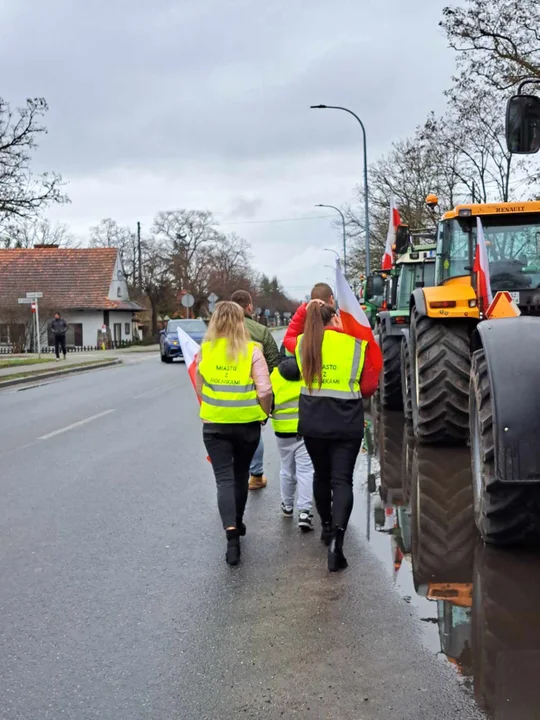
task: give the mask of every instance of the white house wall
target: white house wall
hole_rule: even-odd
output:
[[[133,313],[130,311],[109,311],[109,325],[112,339],[114,339],[114,323],[120,323],[122,332],[121,339],[123,341],[133,341]],[[125,333],[126,323],[129,325],[129,333]]]
[[[102,310],[90,310],[86,311],[68,311],[62,312],[62,316],[68,324],[82,324],[83,332],[82,342],[83,346],[94,346],[97,344],[98,332],[102,327],[104,319],[104,315]],[[40,318],[41,332],[41,339],[43,344],[47,344],[47,329],[52,318]]]

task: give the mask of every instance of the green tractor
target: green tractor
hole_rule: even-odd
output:
[[[383,353],[384,366],[379,389],[381,406],[386,409],[393,410],[407,410],[407,402],[408,388],[402,388],[402,336],[409,328],[410,304],[410,296],[415,289],[433,285],[435,276],[435,266],[436,246],[434,234],[428,231],[410,232],[408,226],[400,225],[397,231],[394,265],[388,272],[371,275],[366,279],[365,304],[376,303],[382,295],[383,300],[375,317],[374,332]]]

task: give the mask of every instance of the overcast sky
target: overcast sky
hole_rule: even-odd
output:
[[[361,116],[367,128],[369,160],[375,160],[393,141],[411,134],[429,111],[443,109],[442,91],[449,83],[455,60],[438,25],[444,0],[155,0],[0,0],[0,54],[3,66],[1,95],[16,105],[29,96],[45,96],[49,103],[48,134],[42,141],[36,158],[39,168],[62,172],[73,204],[54,209],[49,216],[70,224],[79,236],[105,216],[134,226],[139,219],[147,231],[156,211],[182,207],[208,209],[251,243],[256,268],[267,273],[277,273],[290,294],[300,298],[314,282],[331,276],[332,256],[322,248],[337,247],[339,240],[329,218],[283,222],[258,222],[325,215],[332,211],[313,208],[316,203],[339,205],[349,200],[362,172],[361,131],[353,118],[339,111],[308,109],[311,104],[347,105]]]

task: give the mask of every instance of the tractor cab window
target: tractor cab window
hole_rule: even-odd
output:
[[[441,270],[436,274],[443,280],[454,277],[466,275],[470,275],[472,263],[469,250],[470,234],[466,225],[461,223],[457,220],[451,220],[440,223],[440,231],[442,234],[442,253],[438,261],[441,265]]]
[[[486,215],[481,218],[487,247],[492,290],[496,292],[500,290],[517,290],[540,287],[540,216],[536,214],[522,214],[513,213],[506,215]],[[442,272],[439,276],[443,279],[471,274],[476,250],[476,218],[467,219],[468,224],[455,220],[446,221],[442,246],[443,250],[439,260],[442,264]],[[472,246],[469,252],[469,240]],[[468,232],[469,227],[473,232]]]
[[[435,262],[424,262],[422,263],[412,263],[403,265],[398,282],[397,295],[397,309],[405,309],[409,308],[411,295],[417,287],[429,287],[435,284]]]

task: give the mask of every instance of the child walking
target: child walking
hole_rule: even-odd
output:
[[[290,357],[282,360],[277,368],[273,370],[270,377],[274,396],[274,405],[271,420],[277,441],[280,457],[281,510],[285,517],[292,518],[294,514],[294,497],[297,489],[298,525],[303,532],[313,531],[313,466],[303,440],[298,435],[298,409],[301,386],[300,375],[295,358]]]

